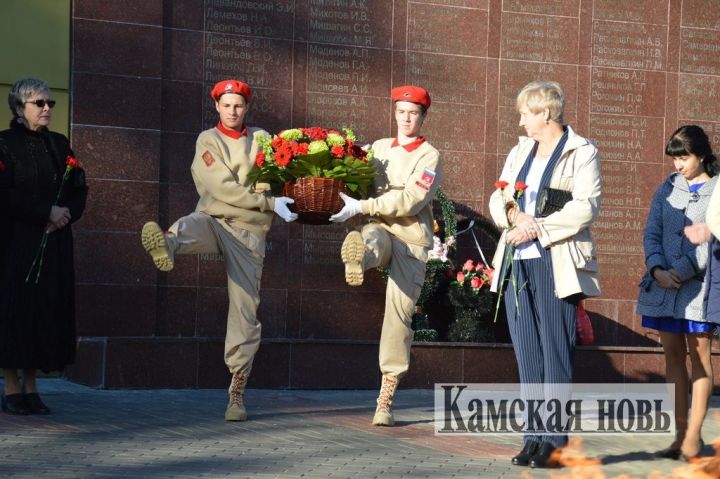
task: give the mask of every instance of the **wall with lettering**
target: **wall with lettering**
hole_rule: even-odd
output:
[[[72,141],[90,176],[91,194],[88,211],[77,232],[80,355],[103,357],[108,364],[102,376],[105,384],[216,384],[214,377],[225,379],[220,362],[227,304],[223,261],[218,256],[182,257],[171,274],[157,273],[140,247],[138,232],[145,221],[156,218],[164,227],[193,210],[197,197],[189,172],[196,134],[217,122],[209,91],[214,82],[232,76],[252,84],[255,94],[251,121],[272,132],[295,126],[351,127],[367,142],[394,134],[389,91],[394,86],[411,83],[426,87],[434,99],[423,133],[443,154],[443,186],[454,201],[482,215],[507,153],[522,133],[514,107],[517,91],[529,81],[542,78],[560,81],[567,95],[566,122],[595,142],[601,151],[604,191],[601,214],[593,229],[598,246],[604,296],[587,302],[588,310],[602,316],[595,329],[599,345],[634,346],[646,335],[633,311],[643,265],[642,234],[652,193],[673,168],[662,152],[668,135],[681,124],[697,123],[706,128],[716,146],[720,144],[720,10],[714,0],[202,0],[103,2],[73,1]],[[373,341],[379,337],[385,289],[381,277],[371,274],[363,288],[346,287],[338,252],[345,226],[306,226],[276,222],[269,238],[260,315],[268,344],[261,349],[264,360],[291,363],[314,356],[310,344],[323,344],[343,361],[342,341]],[[151,350],[158,365],[189,365],[169,380],[129,364]],[[374,361],[374,346],[363,352]],[[204,368],[219,372],[199,375]]]

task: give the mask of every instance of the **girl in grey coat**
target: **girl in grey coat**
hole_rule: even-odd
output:
[[[683,233],[687,226],[704,222],[705,215],[716,180],[717,164],[706,134],[699,126],[687,125],[675,131],[666,145],[665,153],[672,158],[677,172],[670,175],[657,190],[653,199],[644,235],[644,247],[647,272],[641,281],[637,312],[642,315],[642,326],[659,331],[665,355],[667,381],[675,384],[675,414],[677,433],[675,441],[667,448],[657,453],[660,457],[689,459],[698,455],[703,446],[700,434],[712,389],[711,343],[716,324],[707,322],[703,312],[704,278],[708,255],[707,243],[698,245],[690,242]],[[688,421],[688,380],[692,381],[692,412]],[[691,357],[692,372],[689,379],[685,364],[688,349]]]

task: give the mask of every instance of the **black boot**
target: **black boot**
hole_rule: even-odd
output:
[[[520,453],[512,458],[512,464],[519,466],[528,466],[530,460],[535,454],[538,448],[539,443],[534,441],[529,441],[525,443],[525,444]]]
[[[38,393],[28,393],[24,395],[26,404],[31,414],[35,414],[46,415],[51,414],[51,410],[44,404],[40,397]]]
[[[24,400],[24,395],[21,393],[7,395],[3,394],[0,399],[2,411],[9,414],[18,415],[26,415],[30,414],[30,411],[26,404]]]
[[[532,468],[558,468],[562,466],[558,460],[560,449],[549,443],[542,443],[534,456],[530,460],[528,465]]]

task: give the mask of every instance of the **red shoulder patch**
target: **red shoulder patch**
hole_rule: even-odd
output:
[[[209,167],[216,161],[210,152],[206,150],[202,155],[202,157],[207,167]]]

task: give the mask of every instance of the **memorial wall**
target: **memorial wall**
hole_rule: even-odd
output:
[[[221,387],[228,381],[221,354],[227,304],[223,262],[216,256],[182,257],[171,274],[157,272],[139,244],[139,230],[145,221],[155,219],[165,226],[194,209],[197,197],[189,171],[197,134],[217,121],[209,90],[216,81],[234,76],[255,87],[251,121],[271,132],[295,126],[352,127],[363,142],[394,135],[389,92],[393,86],[411,83],[427,87],[434,100],[425,125],[424,136],[442,152],[443,188],[457,204],[476,215],[487,215],[487,202],[507,153],[524,131],[519,128],[514,98],[521,87],[533,79],[557,80],[567,92],[566,122],[599,146],[603,179],[602,211],[592,230],[598,245],[603,297],[586,301],[595,327],[596,346],[579,352],[579,361],[593,362],[601,355],[620,378],[631,380],[663,373],[656,339],[641,327],[633,310],[643,266],[642,233],[653,192],[673,166],[663,155],[665,139],[681,124],[700,123],[720,149],[720,8],[715,0],[216,0],[100,2],[74,0],[72,24],[72,142],[90,177],[91,196],[86,216],[77,228],[78,321],[81,338],[79,362],[68,374],[77,381],[109,387]],[[257,387],[374,387],[377,382],[377,343],[382,319],[384,283],[373,274],[361,289],[345,286],[339,248],[346,226],[306,226],[276,221],[269,237],[260,311],[264,338],[252,380]],[[446,380],[514,380],[512,350],[505,346],[416,345],[408,385],[423,386]],[[486,257],[492,254],[490,235],[482,235]],[[487,366],[479,373],[472,365],[480,362]]]

